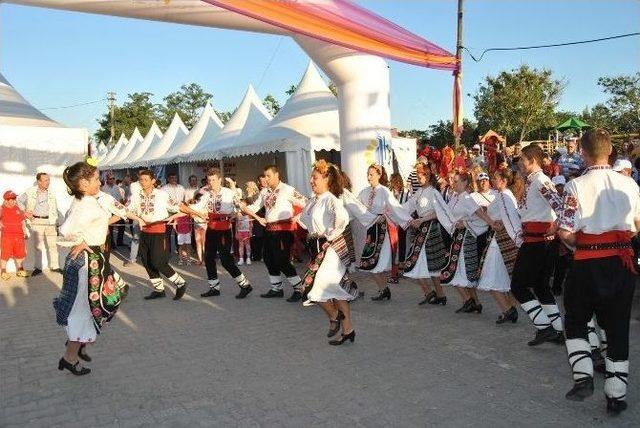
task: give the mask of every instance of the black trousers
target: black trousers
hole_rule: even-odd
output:
[[[511,284],[511,291],[520,304],[533,300],[537,297],[538,301],[542,304],[546,305],[557,304],[550,288],[550,277],[553,271],[555,255],[554,246],[552,242],[536,242],[534,243],[523,243],[518,252],[514,267]]]
[[[233,278],[238,277],[241,273],[231,252],[233,241],[233,235],[231,230],[223,231],[219,231],[208,228],[206,232],[205,250],[204,254],[208,280],[214,280],[218,278],[215,258],[218,253],[222,265]]]
[[[114,224],[109,226],[109,230],[110,240],[114,249],[117,246],[123,245],[123,241],[125,229],[125,221],[121,219]],[[116,241],[113,237],[115,231],[116,237]]]
[[[606,356],[615,361],[628,360],[629,334],[629,322],[635,285],[636,275],[624,267],[619,257],[608,257],[603,259],[580,260],[574,261],[569,273],[566,284],[564,297],[565,315],[565,328],[567,339],[581,338],[588,341],[587,324],[595,313],[600,327],[605,331],[608,345]]]
[[[139,254],[142,264],[146,270],[150,279],[160,278],[160,273],[167,278],[172,277],[176,272],[168,265],[169,253],[166,247],[165,235],[162,233],[153,233],[141,232],[139,242]]]
[[[278,276],[284,274],[287,278],[298,275],[290,260],[290,252],[294,237],[293,232],[287,231],[265,231],[264,242],[264,261],[270,276]]]
[[[173,234],[173,239],[176,251],[178,248],[177,233],[172,225],[167,225],[166,228],[165,233],[167,244],[167,251],[170,255],[172,246],[171,242],[171,238]]]

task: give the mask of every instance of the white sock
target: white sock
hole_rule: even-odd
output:
[[[608,349],[608,345],[606,333],[604,329],[602,329],[601,328],[599,338],[600,336],[600,349],[603,356],[607,354],[606,353]]]
[[[532,300],[521,304],[522,309],[526,311],[532,321],[534,325],[537,329],[542,330],[548,327],[551,323],[544,311],[538,300]]]
[[[208,280],[208,284],[211,289],[220,290],[219,280],[218,279],[214,279],[212,280]]]
[[[161,292],[164,291],[164,282],[162,278],[151,278],[150,281],[155,291]]]
[[[271,285],[271,289],[274,291],[280,291],[283,289],[281,277],[279,276],[275,276],[269,275],[269,280]]]
[[[241,288],[245,288],[249,286],[250,286],[250,282],[248,280],[245,276],[245,275],[241,273],[240,275],[235,278],[234,278],[237,283]]]
[[[185,281],[183,277],[181,277],[178,273],[174,273],[174,275],[169,278],[169,282],[170,281],[174,284],[179,287],[185,284],[186,281]]]
[[[566,345],[569,361],[572,368],[574,382],[578,382],[589,378],[593,378],[593,364],[589,342],[583,339],[582,339],[566,339]]]
[[[628,360],[624,361],[614,361],[606,357],[605,362],[606,370],[604,390],[607,397],[619,400],[624,401],[626,397],[629,364]]]
[[[591,348],[592,351],[597,350],[600,348],[600,341],[599,337],[597,333],[596,326],[594,320],[594,318],[592,318],[587,325],[587,328],[588,338]]]
[[[541,305],[545,313],[549,319],[554,329],[559,332],[563,332],[563,324],[559,309],[556,303],[551,305]]]
[[[302,289],[302,282],[301,278],[297,275],[291,277],[287,277],[287,281],[288,281],[295,291],[301,291]]]

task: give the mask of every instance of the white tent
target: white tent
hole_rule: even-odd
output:
[[[240,104],[229,120],[222,129],[215,139],[206,141],[201,139],[201,142],[185,160],[190,162],[212,160],[224,156],[223,152],[237,145],[242,145],[244,141],[252,137],[267,126],[272,118],[264,106],[251,85],[250,84]]]
[[[172,121],[162,137],[157,144],[150,145],[147,151],[137,160],[132,162],[130,165],[135,167],[138,166],[149,166],[153,160],[160,158],[166,153],[176,139],[183,139],[190,133],[177,113],[173,117]]]
[[[163,134],[155,121],[154,121],[144,139],[134,148],[129,157],[119,165],[115,167],[120,169],[124,168],[129,168],[138,163],[149,149],[159,143],[163,136]]]
[[[143,137],[140,132],[136,126],[131,136],[128,140],[128,144],[125,145],[118,155],[113,158],[109,163],[109,167],[113,168],[114,167],[122,163],[127,161],[133,150],[143,141]]]
[[[83,159],[88,149],[88,135],[86,129],[68,128],[52,120],[34,107],[16,91],[0,73],[0,192],[10,188],[17,193],[21,193],[34,183],[36,172],[47,172],[55,179],[61,177],[64,167]],[[63,187],[62,181],[58,180],[54,187]]]
[[[123,147],[127,145],[129,141],[123,132],[120,137],[114,146],[101,161],[100,166],[104,168],[109,166],[110,162],[119,154]]]

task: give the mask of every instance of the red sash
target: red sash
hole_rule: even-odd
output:
[[[274,232],[277,231],[290,231],[292,232],[296,230],[296,223],[290,219],[285,219],[287,220],[282,220],[274,222],[267,223],[266,227],[266,231]]]
[[[599,234],[588,234],[581,232],[576,233],[576,250],[574,256],[574,260],[583,260],[610,257],[616,256],[620,258],[625,268],[634,273],[636,272],[633,260],[634,256],[634,252],[631,243],[631,233],[627,231],[619,231],[615,230]]]
[[[231,229],[231,222],[230,224],[231,216],[222,214],[209,213],[208,224],[208,228],[213,230],[220,231],[226,231]]]
[[[166,230],[166,223],[164,222],[155,222],[146,225],[141,228],[142,232],[144,232],[150,234],[164,234]]]
[[[549,229],[554,224],[551,222],[522,222],[523,235],[523,239],[525,243],[532,243],[549,241],[554,239],[556,237],[552,236],[547,237],[545,235]]]

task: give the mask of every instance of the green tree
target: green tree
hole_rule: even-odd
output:
[[[629,132],[636,132],[640,130],[640,71],[633,75],[625,75],[610,77],[602,77],[598,79],[598,84],[602,87],[604,92],[610,96],[606,103],[615,125],[610,131],[626,133]]]
[[[438,148],[443,148],[446,144],[453,146],[454,142],[453,129],[453,125],[451,120],[441,120],[430,126],[427,131],[429,144]],[[472,145],[477,141],[479,133],[477,123],[465,118],[463,121],[463,132],[461,138],[461,143],[468,146]]]
[[[507,136],[510,141],[521,141],[529,135],[532,131],[540,129],[551,128],[555,125],[555,117],[554,112],[564,88],[564,83],[553,78],[551,70],[546,69],[538,70],[523,64],[520,68],[509,71],[503,71],[497,77],[487,76],[474,96],[475,103],[474,112],[479,127],[483,132],[492,129]]]
[[[137,126],[143,135],[146,134],[154,120],[158,120],[159,116],[158,111],[158,106],[151,101],[153,94],[148,92],[138,92],[127,95],[127,99],[122,106],[116,106],[114,110],[114,119],[116,140],[123,132],[128,138],[132,133]],[[99,127],[94,134],[95,140],[108,143],[110,138],[111,120],[109,110],[98,120]],[[115,144],[114,140],[111,144]]]
[[[164,105],[160,107],[160,116],[159,126],[168,127],[176,113],[180,116],[187,128],[191,129],[196,123],[202,110],[208,101],[213,97],[212,94],[205,92],[203,88],[196,83],[189,83],[181,86],[180,90],[169,94],[164,98]]]
[[[285,93],[288,96],[292,96],[295,92],[297,88],[297,85],[292,85],[294,84],[290,85],[289,89],[286,90]]]
[[[404,130],[398,131],[398,136],[406,138],[416,138],[420,140],[425,140],[428,136],[428,132],[425,130],[410,129],[412,130]]]
[[[217,111],[216,109],[216,112],[222,123],[225,124],[228,122],[235,111]]]
[[[338,95],[338,91],[336,85],[331,81],[328,86],[329,90],[333,93],[333,95],[337,97]]]
[[[593,127],[605,129],[613,133],[617,133],[618,129],[615,120],[607,106],[601,103],[599,103],[590,108],[585,108],[581,116],[582,120]]]
[[[270,94],[269,94],[263,99],[263,104],[272,116],[275,116],[279,111],[281,107],[280,106],[279,102]]]

